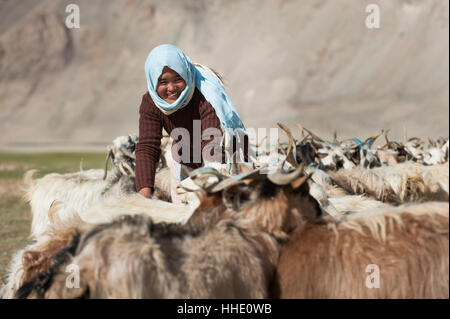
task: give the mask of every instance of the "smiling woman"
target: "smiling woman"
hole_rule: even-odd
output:
[[[186,83],[182,77],[178,73],[166,66],[163,70],[163,72],[160,77],[158,81],[157,90],[158,95],[165,101],[170,104],[174,103],[178,98],[186,87]]]
[[[166,44],[154,48],[149,54],[145,64],[145,72],[148,90],[143,96],[140,111],[138,144],[136,146],[136,190],[146,197],[151,197],[153,190],[156,166],[161,154],[160,148],[163,128],[170,134],[173,140],[172,155],[174,161],[168,164],[172,172],[171,190],[173,203],[180,203],[175,190],[182,178],[187,176],[181,175],[181,165],[194,169],[203,166],[206,160],[223,163],[229,158],[225,157],[225,144],[233,149],[226,149],[227,154],[233,154],[238,147],[243,149],[244,158],[239,160],[247,161],[248,147],[248,139],[246,135],[244,126],[232,102],[218,77],[210,69],[194,63],[180,50],[174,46]],[[222,137],[226,138],[225,143],[221,145]]]

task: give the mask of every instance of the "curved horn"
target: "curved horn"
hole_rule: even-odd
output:
[[[129,171],[131,176],[134,176],[135,174],[134,170],[133,170],[129,164],[125,162],[121,162],[121,163],[125,169],[126,168]]]
[[[286,158],[282,161],[281,166],[282,167],[283,167],[285,162],[287,161],[292,165],[295,167],[298,165],[295,158],[295,156],[292,152],[294,147],[295,152],[296,150],[296,145],[295,140],[289,128],[284,125],[281,123],[277,123],[277,124],[285,133],[288,137],[289,138],[287,154],[286,153]]]
[[[205,191],[212,193],[218,192],[224,190],[224,189],[240,183],[245,179],[250,179],[250,178],[254,179],[257,177],[262,177],[265,175],[261,174],[260,175],[260,170],[266,167],[261,167],[261,168],[229,177],[229,178],[223,180],[216,184],[210,187]]]
[[[225,177],[215,169],[211,167],[201,167],[191,172],[187,171],[186,171],[190,178],[194,180],[195,179],[200,176],[206,174],[214,175],[218,177],[221,180]]]
[[[303,129],[307,132],[308,132],[309,135],[314,139],[322,143],[325,143],[325,141],[307,129],[305,128]]]
[[[185,171],[193,182],[196,185],[202,189],[206,191],[208,191],[210,188],[219,183],[223,180],[225,176],[220,173],[215,169],[210,167],[202,167],[190,172],[186,170]],[[203,179],[203,182],[198,180],[207,175],[212,176],[217,178],[217,181],[211,185],[205,185],[205,181]]]
[[[123,162],[120,162],[118,166],[119,170],[124,176],[128,176],[128,175],[123,166]]]
[[[296,125],[299,129],[301,133],[301,139],[299,143],[299,144],[309,135],[305,135],[304,130],[302,125],[298,123],[296,123]]]
[[[383,132],[383,133],[386,143],[386,145],[382,147],[383,150],[386,146],[389,149],[391,147],[391,143],[388,138],[387,135],[387,134],[390,130],[389,129]]]
[[[107,171],[109,159],[113,156],[112,150],[110,149],[106,157],[105,162],[104,173],[103,180],[105,180],[107,176]]]
[[[290,173],[285,173],[281,170],[275,173],[271,174],[267,176],[269,180],[273,183],[277,185],[286,185],[290,183],[296,179],[302,174],[304,167],[304,163],[303,163],[292,172]]]
[[[301,139],[297,144],[297,145],[302,143],[306,138],[311,137],[311,139],[315,138],[311,135],[312,133],[306,129],[304,129],[302,125],[298,123],[296,125],[299,129],[301,132]],[[318,139],[323,142],[320,138],[316,136],[316,139]],[[305,134],[304,131],[306,130],[308,134]]]
[[[340,144],[340,143],[337,139],[337,131],[335,130],[333,134],[333,140],[334,138],[333,142],[336,144]]]
[[[364,145],[368,145],[366,144],[370,141],[372,142],[370,143],[369,146],[370,149],[372,145],[378,137],[382,134],[383,134],[383,132],[382,130],[379,134],[368,138],[364,141]]]

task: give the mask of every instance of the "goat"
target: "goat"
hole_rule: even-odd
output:
[[[350,170],[341,170],[329,173],[335,183],[348,191],[349,194],[366,194],[384,202],[399,204],[408,201],[448,200],[448,186],[444,190],[446,178],[446,184],[448,185],[448,166],[444,166],[433,168],[434,171],[439,171],[441,175],[438,179],[431,176],[431,170],[422,165],[410,163],[404,163],[393,166],[376,168],[369,170],[361,168],[357,168]],[[425,177],[427,173],[429,177]]]
[[[34,170],[28,171],[24,176],[24,181],[28,188],[25,197],[30,203],[33,218],[31,233],[32,237],[36,238],[45,232],[49,226],[58,218],[63,220],[72,218],[72,213],[85,211],[88,207],[96,203],[118,197],[130,196],[136,193],[134,171],[135,163],[134,148],[137,141],[136,135],[118,136],[108,147],[108,153],[106,157],[104,171],[96,169],[64,174],[49,174],[38,180],[33,180]],[[170,201],[170,172],[166,166],[167,158],[170,154],[170,138],[165,135],[162,139],[163,154],[155,178],[155,190],[153,198]],[[55,202],[63,202],[64,206],[59,205],[60,211],[50,210],[51,205]],[[114,167],[108,176],[107,169],[109,158],[113,159]],[[48,215],[49,210],[53,212],[53,216]]]
[[[383,202],[376,200],[364,195],[346,195],[348,196],[333,197],[329,198],[329,205],[332,205],[335,209],[340,215],[345,214],[353,214],[359,212],[375,209],[388,208],[393,206]]]
[[[244,173],[240,176],[221,179],[216,183],[206,187],[200,199],[200,205],[185,225],[175,224],[155,224],[145,216],[123,216],[113,222],[96,226],[82,236],[75,253],[69,262],[79,266],[81,278],[80,289],[66,289],[64,273],[59,272],[62,265],[57,265],[43,274],[38,274],[19,289],[18,296],[24,297],[69,298],[83,297],[104,298],[266,298],[268,294],[268,285],[278,258],[279,241],[287,240],[288,233],[304,219],[316,218],[320,212],[319,204],[308,194],[307,176],[300,176],[303,170],[302,165],[290,174],[278,173],[265,176],[256,171]],[[48,282],[54,282],[47,287]]]
[[[390,141],[387,136],[389,129],[383,132],[385,138],[386,144],[382,146],[378,147],[377,152],[376,150],[376,155],[379,159],[382,165],[392,166],[405,161],[407,156],[407,153],[404,146],[400,143]]]
[[[424,163],[427,165],[431,165],[442,164],[448,161],[448,159],[449,141],[441,138],[440,140],[436,141],[434,141],[430,140],[430,144],[428,149],[425,153],[424,156]]]
[[[424,142],[418,138],[405,139],[404,143],[393,142],[388,139],[387,134],[389,130],[383,131],[375,136],[369,137],[363,142],[356,138],[342,141],[338,141],[335,133],[334,142],[324,140],[299,124],[297,124],[302,134],[302,140],[296,144],[297,155],[302,154],[306,165],[312,165],[317,168],[328,170],[337,170],[341,168],[350,169],[356,166],[360,166],[370,168],[378,167],[384,165],[390,166],[409,161],[429,165],[443,164],[448,161],[448,139],[441,138],[437,141],[430,140],[428,149],[424,149]],[[383,134],[387,143],[377,149],[371,149],[376,139]]]
[[[107,175],[107,171],[109,159],[111,158],[115,166],[119,168],[120,172],[124,175],[130,175],[134,176],[135,157],[134,153],[138,138],[135,134],[125,136],[120,136],[114,139],[111,145],[107,146],[108,152],[105,161],[104,175],[102,179],[106,179]]]
[[[82,171],[76,173],[60,174],[55,173],[49,174],[38,180],[33,180],[34,170],[28,171],[24,176],[24,182],[29,187],[25,196],[30,203],[32,216],[31,233],[32,238],[37,238],[44,234],[48,227],[54,223],[59,219],[63,221],[72,219],[74,213],[85,211],[92,204],[106,200],[109,198],[129,195],[135,193],[134,178],[130,176],[124,175],[117,169],[112,172],[106,180],[103,180],[103,170],[92,170]],[[65,205],[59,207],[59,210],[49,210],[54,202],[61,202]]]
[[[38,236],[36,240],[25,248],[16,253],[13,257],[9,269],[9,275],[5,286],[0,294],[0,297],[7,298],[12,298],[18,287],[35,274],[38,270],[41,271],[49,268],[51,264],[52,254],[59,249],[63,248],[64,244],[68,244],[71,240],[75,231],[82,235],[85,230],[98,224],[109,222],[123,214],[139,214],[150,217],[154,223],[166,222],[169,223],[185,223],[189,218],[196,207],[194,206],[178,205],[157,200],[144,198],[143,196],[135,194],[126,197],[112,198],[105,202],[99,202],[80,212],[74,212],[70,214],[66,214],[64,219],[54,219],[51,224],[47,226],[45,232]],[[48,216],[57,216],[60,211],[68,211],[61,202],[54,202],[51,206]]]
[[[142,216],[125,216],[110,224],[98,226],[84,236],[75,256],[69,263],[80,266],[81,281],[79,289],[67,289],[65,284],[66,276],[61,273],[55,275],[54,283],[46,293],[45,298],[72,298],[77,297],[104,298],[267,298],[267,277],[276,262],[276,256],[264,257],[269,259],[266,266],[258,249],[266,250],[274,244],[269,236],[250,237],[249,231],[244,236],[241,229],[229,220],[222,220],[216,223],[212,229],[207,228],[203,231],[176,226],[172,227],[154,225],[151,220]],[[207,247],[214,245],[214,250]],[[23,293],[22,287],[18,295]]]
[[[342,167],[346,169],[350,169],[358,165],[371,168],[377,166],[381,166],[380,161],[376,155],[376,151],[372,150],[371,147],[376,139],[383,133],[383,131],[377,135],[368,138],[363,142],[355,138],[339,142],[335,134],[334,142],[325,141],[307,129],[297,124],[302,134],[303,138],[297,146],[297,152],[303,155],[306,164],[310,165],[317,163],[312,158],[316,155],[319,168],[329,170],[337,170]],[[309,134],[306,137],[303,131],[305,131]]]
[[[449,208],[447,203],[429,202],[424,204],[407,205],[349,215],[347,219],[311,222],[307,221],[296,229],[291,235],[289,241],[282,246],[276,274],[271,286],[271,298],[449,298]],[[371,281],[370,271],[378,270],[379,281]]]
[[[408,154],[407,158],[417,162],[422,163],[423,161],[424,156],[424,152],[423,147],[424,147],[424,143],[421,139],[414,137],[413,138],[409,138],[407,142],[405,144],[405,149]]]
[[[12,258],[10,264],[6,284],[0,290],[0,299],[10,299],[14,298],[20,286],[40,272],[46,271],[57,263],[61,258],[54,255],[72,242],[78,236],[78,232],[82,231],[88,225],[81,223],[76,223],[77,227],[71,227],[64,229],[52,230],[48,230],[45,237],[33,242],[15,253]],[[64,256],[61,252],[59,256]],[[66,261],[67,258],[62,260]]]
[[[390,207],[390,205],[371,198],[365,195],[350,195],[343,189],[336,185],[330,175],[319,169],[309,167],[307,171],[312,171],[312,176],[308,181],[310,191],[310,195],[314,197],[320,204],[324,216],[329,215],[338,218],[344,214],[348,214],[375,208]]]

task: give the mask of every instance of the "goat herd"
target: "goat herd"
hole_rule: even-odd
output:
[[[24,179],[32,212],[31,243],[13,256],[6,284],[1,288],[0,295],[4,298],[391,298],[449,298],[449,138],[429,141],[427,149],[418,137],[400,142],[389,141],[386,131],[362,141],[357,139],[326,141],[299,125],[301,135],[297,141],[286,126],[279,124],[289,138],[289,142],[279,146],[280,163],[277,170],[268,174],[260,174],[269,155],[258,154],[251,167],[236,163],[232,176],[212,162],[193,172],[176,190],[186,204],[170,203],[170,139],[163,136],[161,160],[157,171],[153,198],[147,199],[135,192],[134,163],[135,136],[118,137],[109,148],[105,169],[81,171],[69,174],[49,174],[40,179],[33,179],[34,171],[26,172]],[[375,140],[384,134],[385,146],[373,148]],[[113,170],[107,171],[109,158],[114,164]]]

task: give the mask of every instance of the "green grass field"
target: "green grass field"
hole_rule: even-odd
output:
[[[22,198],[24,194],[22,179],[25,172],[31,169],[37,169],[38,173],[33,177],[38,178],[53,172],[60,173],[75,172],[80,170],[80,164],[83,170],[104,167],[105,153],[84,153],[80,152],[74,153],[65,152],[55,153],[24,153],[0,152],[0,286],[4,283],[7,269],[13,253],[22,248],[30,241],[29,238],[31,220],[30,207]]]

